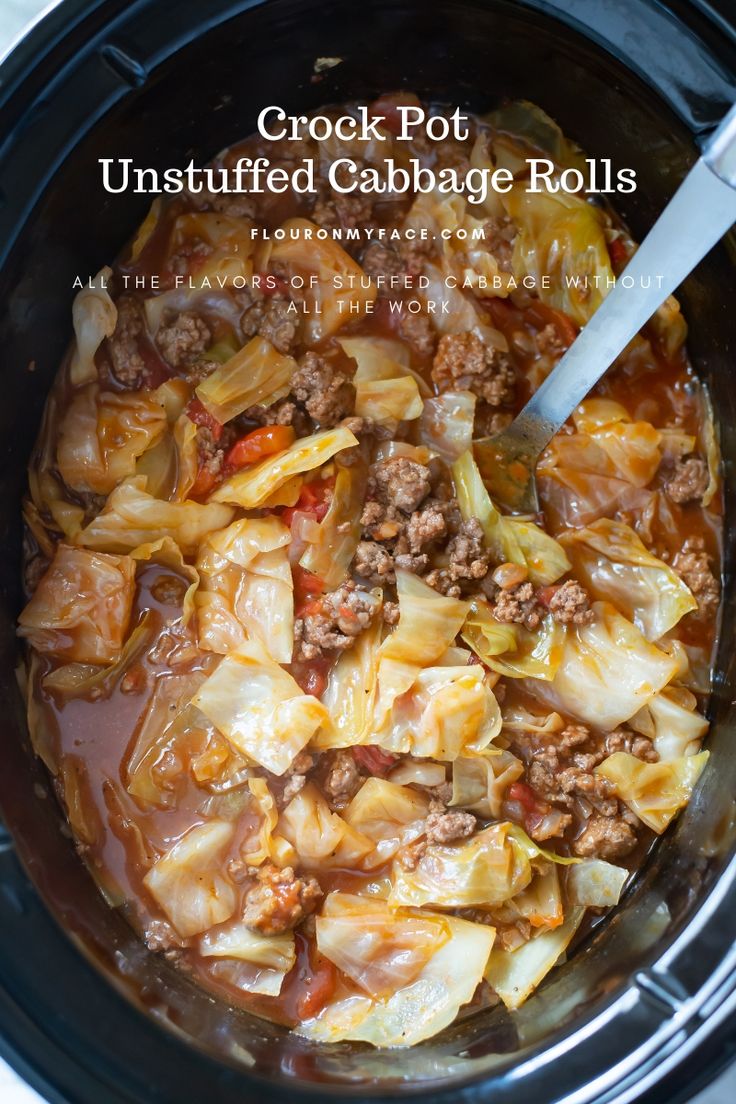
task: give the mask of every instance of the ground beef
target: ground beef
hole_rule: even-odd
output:
[[[398,328],[399,336],[410,345],[419,356],[426,357],[431,356],[435,350],[437,338],[429,316],[423,312],[415,313],[403,310],[401,314]]]
[[[700,610],[706,613],[712,613],[717,608],[720,595],[719,584],[711,569],[712,559],[705,549],[705,543],[703,537],[692,537],[687,539],[681,551],[675,556],[672,566],[692,592],[698,603]]]
[[[139,341],[145,332],[145,317],[140,301],[130,296],[123,295],[117,301],[117,320],[115,329],[107,343],[113,374],[118,382],[127,388],[136,389],[140,388],[145,368],[145,362],[140,352]]]
[[[665,492],[670,500],[678,504],[685,504],[702,500],[709,484],[709,473],[706,463],[701,458],[691,457],[684,459],[680,459],[676,462],[673,473],[664,485]]]
[[[240,218],[254,218],[256,213],[256,207],[253,199],[243,193],[218,193],[207,190],[197,193],[191,193],[191,197],[194,204],[199,209],[208,208],[231,217]]]
[[[609,780],[574,766],[567,766],[559,769],[559,760],[539,756],[530,764],[527,777],[529,784],[545,801],[568,808],[573,806],[576,798],[584,798],[594,810],[604,816],[615,816],[618,812],[618,802],[613,793],[613,787]]]
[[[285,806],[298,794],[305,785],[307,773],[311,770],[315,763],[314,755],[303,750],[296,756],[287,772],[282,778],[284,782],[281,798],[281,805]]]
[[[380,503],[396,507],[408,514],[413,513],[430,492],[431,486],[429,469],[424,465],[405,457],[397,456],[377,463],[372,466],[368,492],[372,492]]]
[[[459,811],[450,811],[448,812],[430,812],[426,821],[426,840],[429,845],[434,844],[442,845],[470,837],[477,827],[477,820],[471,813]]]
[[[529,630],[537,629],[541,621],[542,612],[537,601],[533,585],[529,582],[524,582],[514,587],[506,590],[500,590],[492,603],[492,612],[496,619],[503,623],[519,623]]]
[[[357,192],[347,194],[326,187],[318,196],[312,211],[312,221],[324,229],[364,229],[373,225],[373,200],[369,194]],[[353,172],[349,172],[345,166],[340,166],[335,173],[335,182],[341,186],[352,183]],[[359,172],[364,163],[358,159],[354,159],[357,168],[354,172]]]
[[[308,414],[294,402],[288,399],[283,399],[269,406],[258,405],[247,408],[243,413],[243,417],[262,426],[273,425],[289,425],[293,427],[297,437],[307,436],[313,432],[313,424]]]
[[[562,624],[570,624],[581,625],[590,623],[594,619],[594,614],[590,607],[590,598],[586,590],[575,580],[567,580],[554,592],[549,600],[549,608],[555,620]]]
[[[399,623],[400,615],[400,608],[398,602],[390,601],[384,601],[382,608],[382,615],[384,623],[390,626],[394,626]]]
[[[364,537],[377,541],[392,541],[402,532],[406,524],[407,516],[394,506],[383,504],[375,500],[369,499],[364,505],[361,517],[361,523]]]
[[[323,895],[320,885],[314,876],[297,877],[291,867],[280,869],[271,863],[267,863],[258,870],[255,884],[246,892],[243,920],[246,925],[266,935],[274,935],[293,929],[304,917],[312,912]]]
[[[351,749],[337,751],[332,766],[325,779],[323,790],[335,808],[340,808],[345,806],[355,794],[362,784],[364,779],[356,764]]]
[[[294,631],[297,658],[311,660],[320,657],[326,652],[342,651],[351,646],[359,634],[369,626],[378,611],[379,605],[373,596],[364,591],[357,589],[353,583],[345,583],[336,590],[325,595],[320,599],[315,610],[295,620]]]
[[[388,551],[379,544],[373,541],[362,541],[358,544],[353,564],[353,572],[372,586],[380,586],[395,582],[395,575],[393,558]],[[384,608],[384,620],[386,620],[386,612]]]
[[[198,426],[195,438],[198,456],[198,469],[203,475],[218,478],[222,474],[225,462],[225,451],[215,439],[211,429],[206,426]]]
[[[610,861],[614,861],[630,853],[636,845],[637,839],[632,827],[621,817],[616,816],[612,817],[593,815],[587,821],[581,833],[573,842],[572,847],[575,854],[582,857],[599,858]]]
[[[474,332],[467,332],[458,334],[446,334],[441,339],[433,362],[432,377],[440,390],[470,390],[492,407],[496,407],[512,402],[514,395],[515,374],[507,355],[492,347],[486,347]]]
[[[484,225],[484,246],[494,257],[501,272],[511,273],[512,269],[513,242],[516,236],[516,229],[513,223],[506,215],[489,218]]]
[[[212,342],[212,334],[210,328],[203,318],[192,312],[187,311],[165,321],[156,335],[156,344],[164,359],[176,369],[192,363],[201,357]]]
[[[553,324],[549,323],[535,334],[534,340],[538,351],[541,356],[546,356],[557,358],[566,350],[567,346],[561,339],[558,329]]]
[[[621,727],[608,734],[605,739],[605,748],[608,755],[620,752],[625,752],[635,756],[643,761],[653,763],[659,761],[659,756],[651,740],[634,732],[627,728]]]
[[[472,517],[462,521],[458,532],[449,543],[447,549],[450,575],[456,579],[478,580],[486,576],[489,566],[489,553],[484,546],[484,532],[479,519]]]
[[[241,327],[245,336],[249,338],[258,334],[270,342],[280,352],[284,354],[290,353],[297,340],[298,330],[298,315],[290,309],[289,300],[272,297],[258,300],[246,309],[241,318]]]
[[[418,238],[411,240],[402,240],[396,245],[374,241],[369,243],[364,251],[361,263],[364,272],[379,284],[379,295],[390,295],[422,273],[425,260],[432,248],[432,244],[427,240]]]
[[[144,941],[150,950],[156,952],[170,952],[178,950],[185,946],[185,942],[180,938],[171,924],[163,919],[152,919],[146,926],[144,930]]]
[[[319,427],[333,427],[343,418],[353,411],[355,400],[355,388],[348,378],[334,367],[326,358],[310,350],[301,360],[298,368],[291,380],[291,391],[295,399],[305,406],[307,412]]]

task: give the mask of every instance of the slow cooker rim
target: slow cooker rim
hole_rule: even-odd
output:
[[[63,0],[18,43],[15,50],[3,64],[0,76],[4,73],[6,65],[19,51],[21,56],[16,58],[16,75],[22,77],[22,70],[39,51],[44,50],[44,56],[60,42],[59,28],[68,28],[68,20],[62,21],[62,16],[68,11],[74,10],[74,29],[89,15],[108,7],[118,9],[116,14],[120,15],[120,4],[109,0]],[[565,0],[521,0],[523,5],[535,10],[550,11],[559,17],[559,9],[565,7]],[[234,14],[257,5],[260,0],[253,0],[249,3],[223,4],[222,21]],[[22,92],[23,80],[14,85],[12,79],[3,86],[10,90],[9,99]],[[691,931],[691,925],[697,921],[701,914],[700,909],[680,937]],[[131,15],[139,5],[134,4],[122,14]],[[731,889],[736,878],[736,869],[731,876]],[[49,20],[55,25],[45,26]],[[13,75],[13,64],[8,71]],[[105,110],[109,109],[110,104],[106,103]],[[567,1039],[575,1039],[573,1034]],[[719,884],[724,885],[723,878]],[[96,117],[90,125],[97,121]]]

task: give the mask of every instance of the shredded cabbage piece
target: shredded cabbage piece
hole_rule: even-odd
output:
[[[533,632],[520,625],[502,623],[496,620],[487,602],[479,598],[474,598],[462,630],[462,638],[486,665],[499,675],[515,678],[529,678],[547,681],[554,679],[563,657],[566,629],[549,615],[544,618],[539,629]]]
[[[424,401],[418,428],[420,442],[450,464],[457,460],[465,453],[471,451],[475,415],[476,397],[471,391],[446,391],[440,395],[429,398]]]
[[[246,509],[253,509],[263,505],[270,496],[296,475],[319,468],[343,449],[357,445],[358,441],[351,431],[342,425],[298,439],[285,451],[240,471],[224,481],[210,497],[210,502],[221,503],[228,502]]]
[[[199,584],[199,574],[196,568],[190,564],[186,563],[178,544],[169,536],[139,546],[130,553],[132,560],[139,562],[154,562],[173,569],[176,573],[183,576],[190,582],[184,596],[182,606],[182,623],[186,625],[194,612],[195,606],[194,596]]]
[[[320,697],[329,715],[329,722],[322,727],[314,737],[313,744],[316,749],[339,748],[350,747],[359,743],[368,724],[371,695],[376,681],[382,630],[381,619],[377,618],[358,638],[353,647],[345,650],[329,671],[326,689]]]
[[[622,890],[629,876],[629,870],[599,859],[587,859],[569,867],[566,877],[566,891],[569,903],[575,905],[598,908],[611,908],[618,904]]]
[[[365,859],[371,855],[375,847],[374,840],[353,827],[337,813],[332,811],[319,790],[312,783],[307,783],[283,810],[278,825],[279,831],[293,846],[302,861],[308,868],[323,869],[362,867]]]
[[[508,750],[490,749],[483,754],[460,756],[454,761],[452,779],[452,798],[449,806],[458,806],[488,818],[499,819],[505,792],[510,784],[520,778],[524,771],[523,763]]]
[[[206,958],[213,957],[237,961],[237,967],[229,972],[228,979],[238,988],[248,992],[272,996],[278,996],[287,973],[291,970],[296,960],[295,938],[292,932],[266,936],[248,927],[241,921],[236,921],[205,933],[200,939],[198,946],[199,953]]]
[[[261,778],[252,777],[248,779],[248,787],[251,797],[251,804],[258,812],[258,827],[255,833],[247,838],[241,846],[243,857],[249,866],[259,866],[268,859],[280,868],[297,863],[297,854],[289,841],[276,831],[279,818],[276,803],[266,781]]]
[[[709,757],[709,751],[702,751],[696,754],[656,763],[647,763],[625,752],[614,753],[595,768],[595,773],[607,779],[613,784],[615,793],[640,819],[657,833],[661,834],[680,809],[689,802],[694,788]]]
[[[146,611],[136,626],[129,634],[116,660],[111,665],[101,666],[80,662],[73,662],[57,667],[44,676],[42,684],[45,689],[61,695],[65,700],[85,696],[108,697],[127,669],[139,655],[152,646],[156,635],[153,616],[150,611]]]
[[[624,406],[609,399],[591,398],[584,401],[572,415],[577,431],[588,436],[607,454],[620,476],[636,487],[644,488],[650,483],[661,463],[662,457],[660,446],[662,442],[662,434],[647,421],[633,422]]]
[[[189,938],[229,919],[236,907],[236,895],[234,886],[222,872],[222,855],[231,842],[235,829],[232,823],[214,820],[190,829],[153,865],[144,878],[144,885],[164,911],[181,937]]]
[[[361,518],[367,480],[367,464],[360,460],[348,466],[341,466],[337,458],[337,474],[332,498],[326,515],[319,525],[315,540],[309,543],[299,562],[304,569],[322,579],[327,590],[335,590],[345,578],[361,537]]]
[[[652,740],[660,761],[668,761],[697,752],[709,726],[708,722],[697,710],[697,698],[686,688],[672,685],[666,687],[629,721],[630,727]]]
[[[98,374],[94,359],[97,351],[105,338],[112,336],[117,323],[117,309],[108,292],[107,287],[112,277],[112,269],[106,265],[97,274],[75,297],[72,307],[72,318],[76,342],[69,369],[72,386],[78,387],[97,379]]]
[[[296,362],[290,357],[280,353],[264,337],[256,336],[205,379],[196,389],[196,395],[211,415],[221,424],[225,424],[253,405],[268,406],[288,393],[290,379],[296,368]]]
[[[521,1006],[565,952],[584,916],[585,908],[573,907],[562,925],[550,930],[543,931],[511,952],[500,948],[492,950],[485,972],[485,978],[509,1010],[513,1010]]]
[[[424,833],[424,824],[429,808],[429,802],[426,796],[408,786],[399,785],[384,779],[372,777],[365,781],[346,809],[344,817],[348,824],[362,834],[375,841],[375,852],[364,861],[365,866],[380,866],[394,856],[400,847]]]
[[[49,653],[68,661],[85,664],[110,664],[119,658],[128,630],[135,590],[135,563],[130,557],[105,554],[60,544],[48,569],[39,582],[33,595],[19,617],[19,634],[40,652]]]
[[[417,381],[404,365],[395,361],[391,356],[393,343],[374,338],[353,337],[340,339],[339,343],[347,355],[356,361],[357,367],[353,380],[356,389],[355,412],[358,416],[372,419],[394,434],[401,422],[414,420],[422,414],[423,404]]]

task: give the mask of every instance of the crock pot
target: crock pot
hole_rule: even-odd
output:
[[[13,626],[19,607],[20,508],[26,465],[46,393],[69,337],[73,277],[93,273],[117,253],[149,202],[142,194],[106,195],[96,159],[125,156],[153,168],[205,161],[221,147],[252,130],[259,108],[276,102],[291,112],[399,87],[482,111],[507,95],[540,103],[588,153],[637,170],[638,190],[619,201],[635,235],[641,238],[696,156],[697,144],[736,98],[736,32],[726,3],[676,0],[243,0],[64,0],[21,42],[0,69],[0,343],[2,366],[0,497],[0,689],[3,713],[0,805],[6,829],[0,841],[0,1052],[49,1100],[63,1104],[166,1104],[393,1099],[418,1093],[427,1104],[677,1101],[687,1099],[731,1058],[736,1034],[727,1022],[736,1007],[734,804],[736,785],[732,560],[736,443],[734,256],[727,241],[711,254],[682,289],[693,360],[710,387],[721,430],[727,488],[725,609],[712,703],[711,760],[694,801],[654,851],[618,908],[516,1014],[497,1008],[463,1021],[411,1051],[379,1051],[352,1044],[317,1046],[214,1000],[141,945],[118,913],[108,908],[76,854],[43,769],[31,754],[15,672],[19,657]],[[315,82],[312,64],[320,55],[345,59]]]

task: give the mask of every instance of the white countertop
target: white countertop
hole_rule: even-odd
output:
[[[0,58],[28,24],[35,21],[41,12],[54,6],[54,0],[0,0]],[[0,1059],[0,1104],[43,1104],[42,1098],[15,1074],[13,1070]],[[736,1064],[710,1087],[694,1099],[690,1104],[732,1104],[736,1099]]]

